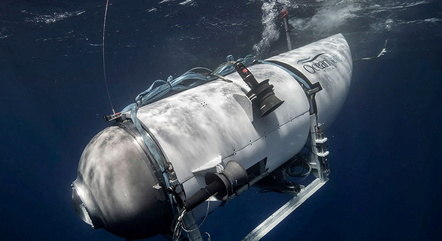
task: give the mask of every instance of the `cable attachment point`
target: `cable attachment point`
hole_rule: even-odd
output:
[[[118,112],[116,113],[111,114],[107,115],[104,115],[104,118],[106,122],[110,122],[116,120],[114,121],[121,122],[127,119],[126,115],[121,113],[122,112]]]

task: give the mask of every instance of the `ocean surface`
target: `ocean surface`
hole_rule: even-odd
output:
[[[328,130],[331,172],[330,181],[262,240],[359,240],[436,240],[442,239],[442,2],[437,0],[410,1],[388,0],[313,0],[309,1],[257,0],[205,0],[135,0],[129,1],[111,0],[107,17],[105,51],[109,91],[116,110],[121,110],[155,80],[179,75],[196,65],[214,68],[230,54],[238,58],[250,54],[265,58],[287,51],[285,37],[278,14],[283,7],[289,10],[292,43],[295,48],[337,33],[342,33],[350,44],[354,62],[352,82],[347,100],[332,127]],[[71,205],[71,182],[75,179],[78,162],[83,149],[93,136],[108,125],[101,117],[111,112],[104,86],[102,58],[102,32],[105,1],[29,0],[0,0],[0,101],[3,113],[0,119],[0,240],[95,240],[123,240],[103,230],[93,230],[78,218]],[[287,195],[276,193],[263,193],[253,188],[211,214],[201,228],[206,240],[209,232],[212,241],[230,241],[239,240],[270,214],[289,199]],[[384,47],[387,53],[377,57]],[[160,236],[148,240],[165,240]]]

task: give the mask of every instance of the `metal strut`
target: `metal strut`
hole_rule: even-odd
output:
[[[276,211],[249,233],[242,241],[257,241],[264,237],[269,232],[281,222],[323,186],[328,180],[329,171],[327,161],[327,156],[329,153],[326,149],[325,144],[327,140],[322,129],[320,124],[317,123],[316,113],[310,116],[312,120],[311,129],[312,151],[309,164],[317,171],[317,178],[305,187],[301,189],[300,193],[294,194],[293,198]]]
[[[325,184],[325,181],[321,181],[318,177],[310,184],[304,188],[296,195],[289,201],[271,215],[253,230],[241,241],[256,241],[262,238],[282,221],[296,209]]]
[[[294,194],[293,198],[277,210],[248,234],[242,241],[257,241],[264,237],[269,232],[287,217],[303,203],[323,186],[328,180],[329,170],[327,157],[329,153],[326,146],[327,138],[324,133],[324,129],[322,124],[318,122],[317,109],[315,99],[315,94],[321,90],[322,88],[319,83],[312,84],[307,80],[300,78],[293,72],[290,74],[295,77],[295,78],[304,89],[309,100],[310,106],[310,124],[311,154],[309,159],[309,164],[316,173],[317,178],[305,187],[301,189],[300,193]],[[289,71],[285,67],[284,70]],[[306,81],[308,85],[304,85]]]

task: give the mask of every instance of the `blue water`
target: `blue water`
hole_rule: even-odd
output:
[[[276,19],[267,22],[262,18],[277,16],[278,9],[285,6],[291,12],[292,38],[295,48],[341,31],[349,41],[355,62],[351,88],[344,107],[328,133],[332,175],[330,182],[262,240],[442,240],[442,178],[441,149],[442,97],[442,4],[438,1],[290,1],[197,1],[170,0],[166,1],[111,1],[107,25],[106,56],[110,91],[116,110],[121,109],[154,80],[178,75],[195,66],[217,67],[229,53],[239,58],[253,52],[263,58],[285,51],[285,38]],[[2,117],[0,121],[1,166],[0,173],[0,240],[122,240],[102,230],[92,230],[78,218],[71,207],[70,184],[75,178],[78,161],[84,147],[96,133],[107,126],[101,117],[111,111],[104,90],[101,56],[101,35],[104,1],[2,0],[0,4],[0,74]],[[252,188],[245,194],[211,214],[201,230],[210,233],[212,240],[238,240],[289,198],[281,194],[264,193]],[[360,59],[377,55],[387,39],[387,54],[366,61]],[[164,240],[158,236],[151,240]]]

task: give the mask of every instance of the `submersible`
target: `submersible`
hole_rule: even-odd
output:
[[[87,145],[80,159],[77,179],[72,183],[74,208],[83,220],[95,228],[103,228],[119,236],[130,239],[147,238],[158,234],[173,235],[179,222],[187,231],[206,215],[207,208],[213,210],[285,164],[307,146],[312,152],[307,163],[314,171],[317,181],[299,192],[297,197],[304,200],[328,180],[328,169],[325,131],[338,113],[344,102],[350,85],[352,70],[352,59],[348,44],[341,33],[327,38],[264,60],[257,60],[247,66],[240,62],[232,63],[235,72],[222,76],[216,74],[209,82],[138,107],[136,112],[126,110],[120,114],[113,124],[100,132]],[[190,232],[189,239],[200,240],[198,234]]]

